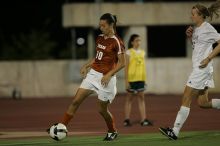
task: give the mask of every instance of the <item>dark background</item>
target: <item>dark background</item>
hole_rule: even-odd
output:
[[[49,59],[71,59],[71,39],[70,28],[62,28],[62,5],[66,3],[93,2],[95,0],[5,0],[0,1],[0,60],[26,60]],[[187,26],[182,25],[180,26],[146,26],[148,29],[148,57],[186,57],[185,40],[185,35],[184,33]],[[86,52],[88,28],[78,27],[76,30],[76,38],[80,37],[85,38],[85,44],[81,46],[75,45],[79,47],[76,59],[87,58]],[[193,0],[144,0],[144,2],[181,2],[183,1],[188,2]],[[120,27],[118,30],[119,35],[123,36],[123,32],[126,28]],[[122,2],[118,0],[104,0],[104,2]],[[122,0],[125,2],[134,2],[134,0]],[[215,26],[218,31],[220,30],[220,26]],[[94,34],[97,35],[97,30],[94,30]],[[177,52],[176,48],[179,48]]]

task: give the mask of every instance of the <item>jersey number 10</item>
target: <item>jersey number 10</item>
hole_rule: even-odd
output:
[[[97,51],[96,58],[96,59],[101,60],[103,56],[103,52],[99,51]]]

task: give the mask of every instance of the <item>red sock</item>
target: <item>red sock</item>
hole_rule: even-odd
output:
[[[106,120],[106,123],[109,130],[108,132],[113,132],[117,131],[115,124],[114,118],[115,117],[111,116],[111,119]]]
[[[61,122],[62,123],[67,126],[67,125],[70,121],[72,118],[74,116],[67,113],[65,113]]]

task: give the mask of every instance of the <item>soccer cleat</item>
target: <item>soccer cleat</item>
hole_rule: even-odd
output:
[[[50,133],[50,128],[46,129],[46,131],[49,135]],[[52,125],[57,125],[59,123],[56,123]]]
[[[172,129],[168,127],[169,128],[164,128],[160,127],[159,129],[162,134],[166,136],[171,140],[177,140],[178,137],[175,135]]]
[[[50,128],[46,129],[46,131],[49,135],[50,131]]]
[[[152,122],[147,119],[146,119],[140,123],[142,127],[143,126],[152,126],[154,124]]]
[[[108,132],[106,136],[103,140],[106,141],[112,141],[117,138],[118,134],[117,132]]]
[[[126,119],[126,121],[125,119],[123,123],[124,125],[126,127],[132,126],[129,119]]]

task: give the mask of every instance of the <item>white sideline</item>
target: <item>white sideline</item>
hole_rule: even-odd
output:
[[[39,137],[43,137],[48,136],[47,132],[32,131],[30,132],[0,132],[0,139],[7,138],[24,138]],[[103,134],[103,132],[91,132],[87,131],[89,132],[68,132],[68,135],[93,135]]]

